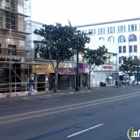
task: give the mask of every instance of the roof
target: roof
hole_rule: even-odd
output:
[[[94,26],[107,24],[118,23],[122,22],[126,22],[133,21],[140,20],[140,17],[136,18],[126,19],[120,20],[116,20],[112,21],[102,22],[90,24],[89,24],[74,26],[78,28],[83,27]]]

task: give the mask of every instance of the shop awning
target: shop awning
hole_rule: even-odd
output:
[[[76,74],[76,70],[73,68],[58,68],[58,74],[63,75],[75,75]]]
[[[80,63],[78,64],[79,68],[79,73],[85,73],[86,68],[88,68],[88,64],[86,63]]]

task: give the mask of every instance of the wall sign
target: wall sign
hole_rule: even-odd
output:
[[[113,69],[113,66],[109,66],[105,65],[107,66],[102,66],[103,69]]]

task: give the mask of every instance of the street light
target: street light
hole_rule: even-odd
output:
[[[79,62],[79,50],[77,48],[77,54],[76,52],[77,60],[76,73],[76,84],[75,91],[79,91],[79,64],[78,66]]]
[[[138,75],[139,77],[138,68],[138,63],[137,66],[137,84],[135,85],[139,85],[138,82]]]

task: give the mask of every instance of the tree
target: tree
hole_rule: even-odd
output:
[[[123,56],[122,59],[123,57],[123,62],[120,66],[120,68],[119,66],[120,71],[126,71],[129,72],[127,71],[133,72],[137,69],[135,68],[140,65],[140,60],[138,59],[132,59],[131,57],[127,57],[129,58]]]
[[[88,77],[89,83],[89,90],[90,88],[90,75],[92,71],[93,71],[95,67],[100,65],[104,64],[104,63],[106,59],[105,53],[106,55],[107,51],[107,48],[106,50],[105,46],[100,47],[99,45],[99,48],[95,49],[96,50],[87,49],[84,53],[84,58],[88,64],[89,66],[89,79]]]
[[[54,92],[58,91],[57,90],[58,69],[60,62],[62,62],[66,60],[71,58],[75,53],[76,50],[83,51],[87,42],[88,44],[90,40],[89,38],[86,34],[82,33],[76,28],[72,27],[70,22],[69,21],[69,26],[65,25],[66,26],[62,26],[60,23],[56,23],[56,25],[43,25],[43,28],[39,29],[39,30],[37,29],[33,32],[37,35],[39,35],[43,37],[43,40],[41,41],[44,46],[44,51],[46,51],[46,54],[49,54],[49,59],[52,63],[55,73],[55,79],[54,88]],[[55,60],[56,64],[57,65],[54,65],[53,60]]]

